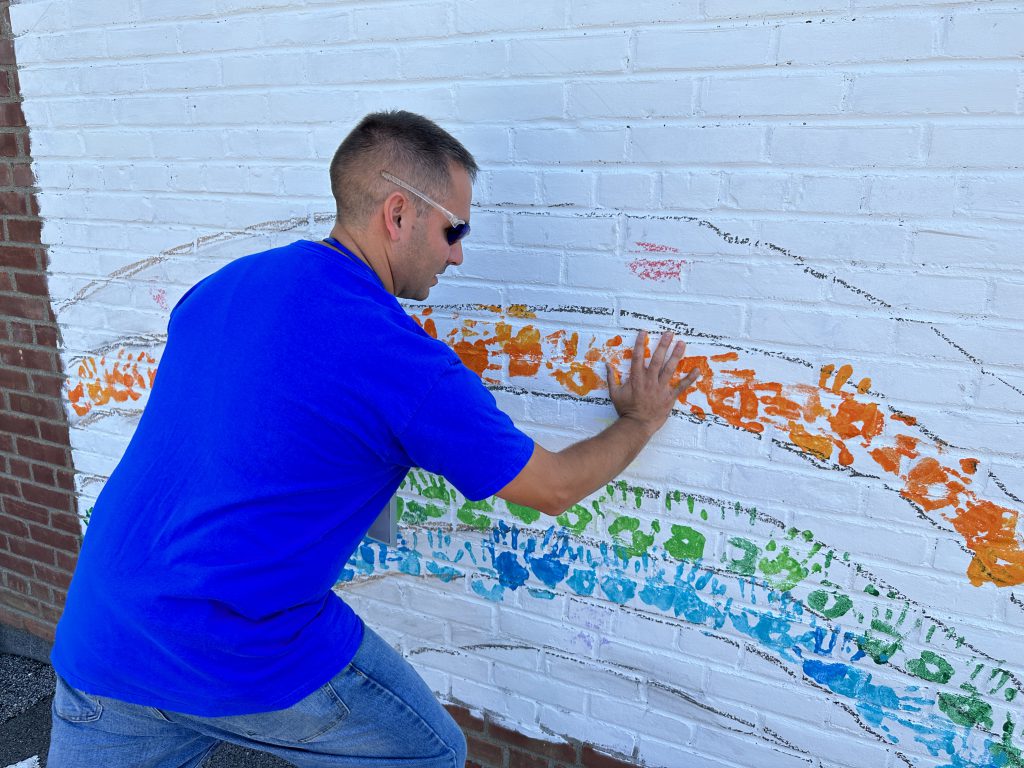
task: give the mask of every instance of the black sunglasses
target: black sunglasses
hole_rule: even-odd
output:
[[[447,241],[450,246],[458,242],[470,233],[470,227],[469,223],[457,217],[438,203],[422,192],[387,172],[382,171],[380,176],[402,187],[420,198],[443,213],[451,224],[445,231]]]

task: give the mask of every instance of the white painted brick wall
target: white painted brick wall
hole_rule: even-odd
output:
[[[639,28],[636,32],[636,71],[697,70],[729,69],[755,66],[767,63],[770,54],[771,28],[763,23],[750,26],[741,25],[736,27],[703,26],[697,29],[666,30],[661,28]]]
[[[1024,215],[1024,9],[1009,0],[639,0],[481,1],[195,0],[24,0],[11,8],[57,316],[63,332],[73,450],[82,510],[89,508],[122,451],[146,400],[104,403],[88,392],[123,354],[147,352],[158,362],[169,305],[200,277],[242,254],[326,233],[333,210],[326,165],[347,130],[370,109],[407,107],[437,120],[465,142],[481,164],[466,260],[430,298],[463,309],[433,313],[441,337],[473,318],[484,336],[499,322],[538,331],[550,370],[515,377],[500,353],[488,374],[500,405],[549,448],[564,446],[608,424],[613,414],[600,388],[576,395],[587,350],[608,357],[612,337],[671,327],[688,334],[691,355],[737,355],[713,363],[716,401],[697,391],[623,476],[641,491],[614,489],[591,496],[559,562],[594,579],[545,585],[535,572],[520,589],[503,588],[481,542],[494,532],[455,527],[458,498],[430,525],[452,535],[447,557],[469,551],[457,564],[426,545],[428,525],[414,527],[424,562],[460,568],[455,581],[381,571],[340,588],[358,610],[414,661],[434,690],[532,735],[572,737],[655,766],[944,766],[924,743],[949,744],[962,765],[999,765],[993,749],[1009,721],[1010,747],[1024,748],[1017,637],[1024,622],[1023,504],[1024,286],[1020,248]],[[963,492],[1018,516],[1005,556],[1017,568],[1003,587],[968,580],[972,544],[957,530],[957,508],[923,510],[907,502],[907,471],[924,455],[951,471],[979,461]],[[845,436],[839,416],[782,415],[774,394],[839,406],[823,367],[853,366],[845,391],[852,403],[877,403],[885,429],[871,440]],[[984,716],[972,730],[951,719],[941,696],[975,696]],[[899,435],[919,441],[896,473],[884,471],[869,452],[895,446]],[[949,680],[924,680],[912,672],[925,651],[947,660]],[[519,530],[521,563],[528,538],[542,555],[547,519]],[[815,458],[797,445],[801,429],[828,442],[829,459]],[[758,402],[727,386],[746,371],[764,385]],[[704,536],[702,562],[671,555],[695,531]],[[523,527],[499,501],[491,519]],[[757,433],[728,425],[744,408]],[[472,305],[524,306],[533,316]],[[570,355],[558,343],[575,332],[578,349]],[[891,660],[871,657],[895,637]],[[645,554],[615,560],[623,546]],[[1018,680],[998,686],[1002,668]],[[853,463],[839,462],[839,441]]]
[[[953,14],[943,51],[950,56],[981,59],[1018,57],[1024,53],[1024,21],[1016,8],[1010,7],[996,13],[974,13],[969,10]]]
[[[742,117],[754,115],[833,115],[840,112],[846,81],[841,74],[797,74],[782,79],[770,74],[766,76],[750,77],[715,77],[705,79],[705,90],[701,98],[701,112],[708,116],[731,116]]]
[[[583,73],[588,75],[605,73],[624,72],[627,60],[628,33],[624,31],[613,34],[592,34],[585,37],[568,38],[564,36],[548,39],[515,39],[509,42],[509,64],[508,71],[511,76],[559,77],[570,74]]]
[[[836,17],[804,23],[788,23],[780,27],[778,58],[779,64],[803,66],[834,64],[853,64],[926,59],[931,55],[941,19],[930,13],[926,15],[883,16],[879,18],[863,17]]]

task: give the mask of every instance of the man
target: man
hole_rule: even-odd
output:
[[[431,121],[403,111],[367,115],[339,147],[330,168],[338,215],[330,236],[321,242],[303,241],[236,260],[190,289],[171,313],[167,344],[148,404],[125,454],[96,502],[51,657],[57,676],[49,768],[144,766],[151,768],[199,766],[222,740],[272,752],[298,766],[462,768],[467,745],[457,726],[409,664],[364,624],[330,588],[367,529],[413,465],[442,475],[471,500],[494,495],[555,516],[620,473],[665,421],[679,394],[697,374],[672,382],[684,348],[665,334],[645,366],[645,334],[638,337],[628,379],[609,386],[619,419],[600,434],[554,454],[536,445],[512,424],[477,377],[442,343],[429,337],[408,317],[394,297],[424,300],[446,266],[462,262],[476,162],[461,144]]]

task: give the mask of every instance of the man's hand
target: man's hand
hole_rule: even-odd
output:
[[[631,373],[623,384],[609,365],[608,380],[612,402],[620,418],[599,434],[576,443],[555,454],[536,444],[532,455],[523,470],[497,495],[505,500],[537,509],[554,517],[607,483],[625,469],[667,419],[679,395],[696,380],[699,371],[695,369],[677,384],[671,384],[686,346],[680,342],[670,351],[674,334],[664,333],[648,365],[644,362],[647,333],[643,332],[638,336],[633,353]]]
[[[653,353],[649,365],[644,361],[648,335],[644,330],[638,334],[633,351],[629,378],[621,383],[617,372],[607,364],[608,383],[611,400],[620,418],[636,420],[644,426],[649,435],[653,435],[666,421],[679,397],[698,378],[699,370],[693,369],[676,385],[671,384],[679,363],[685,353],[685,343],[679,342],[673,346],[673,333],[665,331]]]

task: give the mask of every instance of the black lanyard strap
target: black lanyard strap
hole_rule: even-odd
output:
[[[334,237],[328,236],[321,241],[327,244],[341,253],[349,259],[367,268],[373,275],[381,285],[384,288],[383,282],[373,269],[369,265],[368,263],[358,257],[343,245]]]

